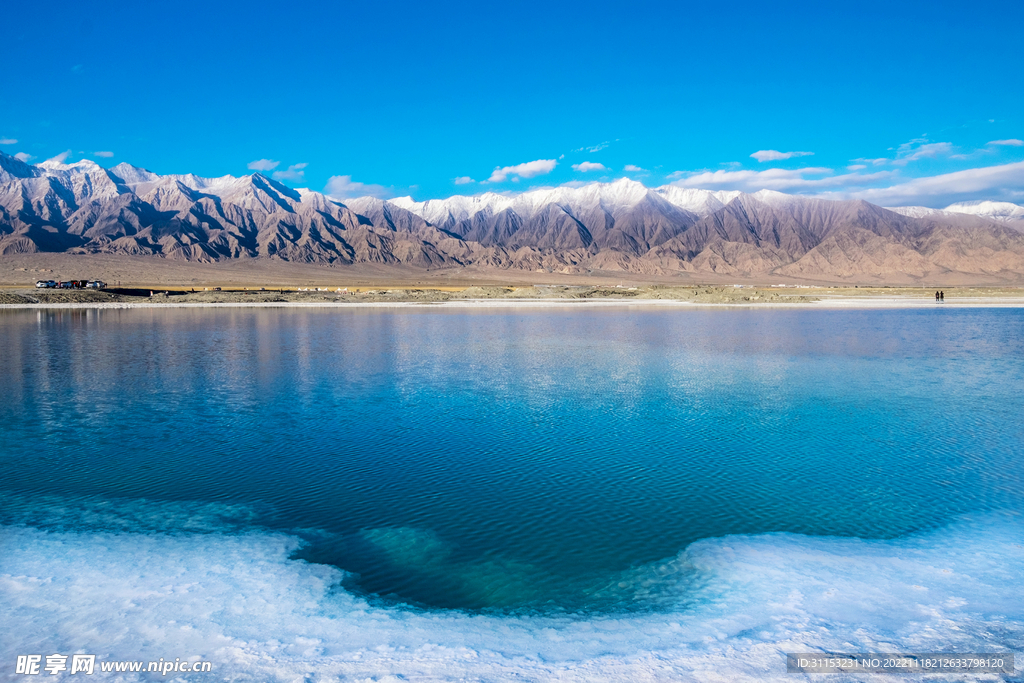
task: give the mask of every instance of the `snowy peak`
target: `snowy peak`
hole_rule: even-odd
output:
[[[553,205],[574,215],[591,210],[604,210],[614,214],[635,206],[648,197],[651,191],[642,184],[626,178],[609,183],[595,182],[576,187],[564,186],[532,190],[518,194],[501,194],[490,192],[472,196],[456,195],[445,199],[416,202],[410,196],[388,200],[391,204],[411,212],[436,225],[443,227],[457,222],[471,220],[478,216],[494,216],[510,210],[521,219],[530,219],[547,211]]]
[[[12,156],[0,151],[0,181],[4,181],[15,178],[30,178],[39,176],[43,174],[37,167],[30,165]]]
[[[943,210],[920,206],[908,206],[904,207],[884,207],[888,210],[907,217],[918,218],[935,215],[942,215],[947,213]]]
[[[131,186],[146,182],[153,182],[159,179],[158,175],[145,169],[137,167],[127,163],[123,162],[109,169],[109,172],[118,178],[124,185]]]
[[[1002,222],[1019,222],[1024,223],[1024,207],[1008,202],[1002,202],[984,200],[955,203],[945,208],[945,212],[975,215]]]
[[[574,189],[568,188],[560,188],[566,200],[572,203],[583,205],[599,202],[607,208],[629,207],[634,206],[644,199],[647,195],[649,190],[642,184],[627,178],[622,178],[610,183],[591,183]]]
[[[791,202],[797,199],[792,195],[788,195],[784,193],[767,189],[763,189],[751,194],[752,196],[762,202],[773,205],[783,205]]]
[[[421,202],[414,201],[409,197],[387,200],[392,204],[415,214],[428,221],[437,225],[443,225],[451,220],[456,221],[469,219],[481,212],[492,214],[506,210],[512,203],[512,198],[507,196],[493,193],[485,193],[480,195],[472,196],[457,195],[441,200],[428,200]]]
[[[955,203],[943,209],[936,209],[920,206],[896,207],[885,207],[889,210],[911,218],[962,216],[974,216],[1010,226],[1019,229],[1024,229],[1024,208],[1014,203],[984,200]]]
[[[72,173],[104,172],[104,169],[96,163],[87,159],[80,160],[71,164],[67,164],[51,159],[38,164],[39,167],[49,171],[60,171]]]
[[[309,190],[308,188],[301,188],[295,191],[298,195],[300,203],[318,211],[330,211],[337,208],[339,204],[330,199],[325,195],[321,193]]]
[[[672,185],[666,185],[653,190],[673,205],[702,217],[707,216],[719,210],[742,193],[737,191],[713,191],[690,188],[682,188]]]

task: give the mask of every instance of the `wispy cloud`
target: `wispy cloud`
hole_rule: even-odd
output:
[[[68,157],[72,154],[72,150],[69,149],[45,161],[59,163],[63,164]]]
[[[897,149],[896,159],[892,162],[897,165],[905,165],[910,162],[926,158],[934,158],[951,155],[955,148],[948,142],[929,142],[927,138],[919,138],[900,145]]]
[[[1016,139],[1006,139],[1002,140],[997,140],[989,141],[986,145],[997,146],[1024,146],[1024,140]],[[0,144],[4,144],[4,141],[0,141]]]
[[[98,151],[94,152],[94,156],[104,158],[112,158],[114,155],[114,153],[110,151]]]
[[[512,166],[502,167],[496,167],[487,181],[492,183],[497,182],[503,182],[510,176],[517,176],[520,178],[530,178],[549,173],[557,166],[557,161],[553,159],[541,159]]]
[[[279,181],[298,182],[302,182],[305,180],[304,175],[304,168],[309,165],[306,163],[300,163],[289,166],[286,170],[281,171],[277,171],[272,174],[272,178]]]
[[[366,184],[352,180],[351,175],[332,176],[328,181],[324,189],[324,193],[334,199],[343,200],[366,196],[381,198],[388,198],[394,195],[393,189],[373,184]]]
[[[868,164],[877,166],[886,164],[891,160],[887,158],[857,158],[850,161],[852,161],[864,164]]]
[[[603,164],[594,162],[585,161],[578,164],[573,164],[572,168],[577,171],[581,172],[598,171],[603,171],[608,170]]]
[[[472,177],[466,176],[462,176],[454,178],[454,184],[459,185],[471,184],[476,182]]]
[[[723,170],[698,172],[689,174],[683,173],[683,177],[672,184],[679,187],[754,192],[765,189],[783,192],[812,193],[832,188],[866,185],[873,184],[890,178],[896,173],[892,171],[882,171],[870,174],[853,173],[838,175],[833,175],[832,169],[823,167],[806,167],[799,169],[770,169],[762,171],[744,170],[727,171]]]
[[[600,151],[610,146],[611,141],[605,141],[595,145],[582,147],[572,150],[572,152],[584,152],[595,153]]]
[[[915,147],[909,146],[906,144],[901,144],[893,162],[898,166],[903,166],[913,161],[917,161],[920,159],[933,159],[950,155],[953,151],[953,146],[951,142],[929,142]]]
[[[258,159],[260,160],[253,161],[247,164],[247,168],[250,170],[259,171],[273,171],[280,163],[279,161],[264,159]]]
[[[624,171],[629,172],[643,172],[646,170],[639,166],[631,164],[626,164],[624,167]]]
[[[796,157],[800,157],[813,155],[813,152],[800,151],[782,152],[775,150],[760,150],[750,155],[751,158],[755,158],[758,162],[762,162],[780,160],[784,160]]]
[[[35,158],[33,155],[28,154],[24,152],[19,152],[14,155],[14,158],[18,159],[18,160],[26,163]]]
[[[861,199],[884,206],[919,205],[943,207],[955,202],[982,199],[1000,200],[1021,203],[1024,198],[1024,161],[969,169],[932,176],[912,178],[905,177],[907,163],[914,160],[939,157],[954,158],[978,158],[995,153],[992,148],[976,150],[968,155],[949,154],[956,149],[951,143],[931,141],[921,136],[894,149],[895,158],[855,159],[841,172],[825,167],[807,167],[796,169],[771,168],[761,171],[737,169],[678,171],[667,175],[672,184],[679,187],[718,190],[737,190],[750,193],[763,189],[830,199]],[[1008,141],[1007,147],[1024,146]],[[891,163],[891,168],[878,168]]]
[[[0,138],[0,145],[10,145],[17,144],[18,140],[11,138]]]
[[[959,201],[978,199],[999,199],[1019,202],[1024,196],[1024,162],[1006,164],[965,170],[933,176],[917,178],[886,187],[839,191],[827,194],[839,199],[856,198],[885,206],[922,205],[941,207]]]

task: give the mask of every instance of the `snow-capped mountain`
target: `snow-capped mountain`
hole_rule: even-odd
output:
[[[638,182],[623,178],[610,183],[592,183],[577,187],[561,187],[541,189],[510,195],[489,192],[473,196],[454,196],[447,199],[415,202],[410,196],[388,200],[393,204],[414,213],[435,224],[442,225],[448,221],[465,221],[480,213],[494,214],[506,210],[513,210],[523,218],[531,218],[552,203],[578,211],[600,206],[613,213],[631,208],[645,200],[651,192],[678,208],[702,218],[722,208],[729,202],[742,194],[736,191],[729,192],[679,188],[671,185],[650,189]]]
[[[984,201],[971,201],[967,202],[956,203],[946,207],[945,211],[949,212],[974,215],[1017,226],[1024,230],[1024,207],[1008,202]]]
[[[439,251],[428,241],[388,230],[378,230],[350,210],[319,193],[295,191],[260,174],[240,177],[202,178],[191,174],[162,176],[124,163],[107,170],[88,160],[67,165],[50,161],[32,167],[0,152],[0,254],[42,251],[71,251],[77,253],[114,253],[132,255],[158,255],[175,259],[207,261],[229,258],[270,258],[311,263],[399,262],[427,266],[452,263],[452,259]],[[427,238],[450,239],[437,230],[423,232]]]
[[[958,214],[976,216],[1008,225],[1024,231],[1024,207],[1008,202],[1001,202],[984,200],[953,203],[943,209],[935,209],[919,206],[897,207],[889,207],[889,210],[908,216],[917,217]]]
[[[752,194],[664,187],[650,188],[631,180],[534,190],[513,195],[491,193],[417,202],[408,197],[390,200],[367,197],[340,202],[315,191],[290,189],[260,174],[204,178],[189,174],[163,176],[123,163],[107,170],[92,162],[27,164],[0,152],[0,255],[44,251],[146,255],[197,261],[261,258],[322,264],[389,263],[421,268],[482,267],[575,273],[623,271],[651,274],[712,273],[741,277],[782,276],[831,279],[896,278],[904,281],[933,277],[1019,281],[1024,278],[1024,232],[1014,229],[1024,212],[1017,204],[981,202],[954,205],[943,210],[908,207],[886,209],[861,201],[828,201],[763,190]]]

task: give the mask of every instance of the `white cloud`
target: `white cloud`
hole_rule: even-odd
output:
[[[604,164],[586,161],[578,164],[573,164],[572,168],[577,171],[581,172],[598,171],[602,171],[609,170],[603,165]]]
[[[27,162],[36,157],[23,152],[18,153],[13,156],[20,161],[27,163]]]
[[[630,164],[626,164],[624,167],[624,171],[629,172],[642,172],[646,170],[636,165]]]
[[[882,159],[853,159],[855,163],[846,167],[848,172],[838,173],[827,167],[808,167],[797,169],[770,168],[763,171],[737,169],[678,171],[668,175],[674,186],[715,190],[737,190],[750,193],[765,189],[829,199],[860,199],[884,206],[917,205],[944,207],[955,202],[979,199],[999,200],[1020,203],[1024,198],[1024,161],[970,169],[926,177],[911,178],[901,177],[903,163],[892,169],[871,169],[892,160]],[[902,157],[896,160],[942,155],[953,147],[948,143],[930,143],[923,137],[901,146],[898,152]]]
[[[10,145],[17,144],[18,140],[11,138],[0,138],[0,145]]]
[[[855,159],[851,159],[851,161],[878,166],[888,163],[891,160],[887,158],[857,158]]]
[[[468,176],[462,176],[454,178],[454,184],[459,185],[471,184],[477,181]]]
[[[951,154],[954,148],[952,144],[948,142],[938,142],[934,143],[928,142],[926,138],[919,138],[903,144],[897,149],[897,158],[892,162],[897,165],[905,165],[910,162],[925,158],[934,158]]]
[[[971,169],[928,177],[917,178],[884,188],[874,188],[828,193],[836,198],[857,198],[885,206],[920,205],[943,207],[955,202],[974,199],[1019,200],[1024,192],[1024,161],[1008,164]]]
[[[114,153],[110,151],[98,151],[94,152],[94,156],[104,158],[110,158],[114,156]]]
[[[582,147],[581,148],[573,149],[572,152],[584,152],[595,153],[600,151],[608,147],[612,143],[609,141],[605,141],[595,145]]]
[[[304,168],[309,165],[306,163],[300,163],[289,166],[285,171],[276,171],[272,174],[272,178],[279,181],[302,182],[305,180],[304,175]]]
[[[523,178],[530,178],[549,173],[557,166],[557,161],[553,159],[541,159],[512,166],[504,167],[496,167],[487,182],[504,182],[511,175]],[[513,177],[513,182],[517,179]]]
[[[994,140],[987,143],[988,145],[1003,146],[1024,146],[1024,140],[1016,139],[1006,139],[1002,140]],[[0,141],[0,144],[5,144],[5,141]]]
[[[750,157],[754,158],[760,162],[782,160],[798,157],[809,156],[815,154],[812,152],[798,151],[786,152],[782,152],[775,150],[760,150],[750,155]]]
[[[51,162],[62,163],[70,156],[73,151],[69,149],[51,158],[46,160]]]
[[[380,185],[368,184],[352,181],[351,175],[333,176],[328,180],[323,192],[334,199],[342,200],[366,196],[381,198],[387,198],[394,195],[393,190]]]
[[[893,177],[894,171],[884,171],[868,174],[851,173],[836,176],[831,169],[823,167],[808,167],[800,169],[770,169],[763,171],[744,170],[730,171],[725,170],[696,172],[672,183],[679,187],[754,192],[764,189],[795,193],[805,192],[811,193],[832,188],[871,184]]]
[[[273,171],[280,163],[279,161],[264,159],[259,159],[248,164],[246,168],[256,171]]]

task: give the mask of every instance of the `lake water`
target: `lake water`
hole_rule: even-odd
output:
[[[1024,310],[709,310],[563,307],[544,309],[164,309],[0,312],[0,547],[1,657],[28,652],[92,652],[115,659],[201,656],[214,662],[216,680],[334,680],[393,674],[407,679],[586,680],[790,679],[780,653],[789,651],[1024,650]]]

